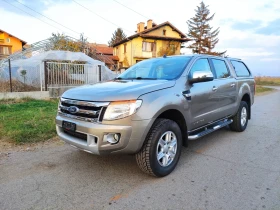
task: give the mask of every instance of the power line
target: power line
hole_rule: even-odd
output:
[[[75,33],[80,34],[82,34],[78,32],[71,29],[72,28],[67,27],[62,24],[61,24],[58,22],[40,13],[26,5],[17,0],[13,0],[21,4],[25,7],[44,17],[63,27]]]
[[[134,10],[119,2],[115,0],[112,0],[119,4],[134,12],[143,17],[147,19],[149,19],[149,18]]]
[[[118,27],[119,28],[123,28],[113,22],[105,18],[91,10],[79,3],[74,0],[71,0],[83,8],[94,14],[99,17],[108,22]],[[132,32],[124,28],[123,29],[125,30],[131,33],[132,33]]]
[[[35,18],[41,21],[50,26],[59,30],[60,31],[62,30],[58,28],[57,27],[50,24],[44,21],[29,13],[14,5],[10,3],[5,0],[1,0],[12,6],[18,9],[19,10],[20,10],[25,13],[33,17],[34,18]]]
[[[59,30],[60,31],[64,32],[64,31],[57,27],[53,25],[48,23],[49,22],[44,21],[37,17],[29,13],[14,5],[9,2],[5,1],[7,0],[1,0],[12,6],[25,13],[31,16],[32,17],[37,19],[54,28]],[[86,36],[83,37],[90,39],[91,39],[91,40],[96,42],[96,39],[91,38]],[[53,21],[60,25],[63,25],[61,24],[60,24],[57,22],[53,20],[51,21]],[[37,12],[34,10],[30,8],[30,9],[39,14],[39,12]],[[75,30],[73,30],[69,28],[69,30],[73,31]],[[45,17],[47,18],[46,15]],[[14,0],[16,1],[18,0]],[[77,31],[76,33],[78,33]],[[79,34],[81,34],[80,32]]]

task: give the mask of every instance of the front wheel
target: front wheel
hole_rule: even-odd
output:
[[[232,118],[233,120],[233,122],[229,125],[231,130],[235,131],[240,132],[244,131],[246,128],[248,123],[248,119],[249,113],[248,105],[245,101],[241,101],[238,111],[234,117]]]
[[[176,166],[179,160],[181,152],[182,144],[182,136],[181,131],[177,123],[171,120],[167,119],[157,119],[148,134],[145,142],[139,153],[136,154],[136,160],[139,167],[144,172],[154,176],[161,177],[165,176],[172,172]]]

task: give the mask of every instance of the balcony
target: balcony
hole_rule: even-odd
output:
[[[152,58],[156,57],[156,52],[154,51],[149,52],[147,51],[136,51],[133,53],[133,57],[136,58]]]

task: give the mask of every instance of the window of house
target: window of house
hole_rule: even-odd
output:
[[[126,48],[127,44],[124,44],[124,53],[126,53]]]
[[[225,61],[217,59],[211,59],[216,73],[217,79],[222,78],[226,78],[230,76],[230,73],[229,72],[226,64]]]
[[[146,51],[149,52],[153,51],[154,47],[155,47],[155,43],[149,42],[142,42],[142,51]]]
[[[6,38],[6,42],[9,43],[10,43],[10,38]]]
[[[164,28],[163,33],[164,37],[166,34],[166,30]]]
[[[118,47],[116,47],[116,55],[120,54],[118,52]]]
[[[5,55],[10,55],[11,53],[11,47],[4,46],[0,46],[0,54]]]
[[[239,61],[235,61],[231,60],[232,65],[234,66],[234,70],[235,70],[237,76],[240,77],[250,76],[250,73],[246,66],[244,65],[245,64]]]

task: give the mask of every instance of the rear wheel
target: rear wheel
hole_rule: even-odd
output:
[[[141,150],[136,155],[136,160],[138,165],[141,170],[148,174],[160,177],[166,176],[173,171],[177,164],[180,156],[182,144],[182,136],[181,131],[177,123],[171,120],[167,119],[157,119],[151,129]]]
[[[249,110],[248,105],[245,101],[241,101],[238,111],[234,117],[232,118],[233,120],[233,122],[229,125],[231,130],[239,132],[243,132],[246,128],[248,123]]]

